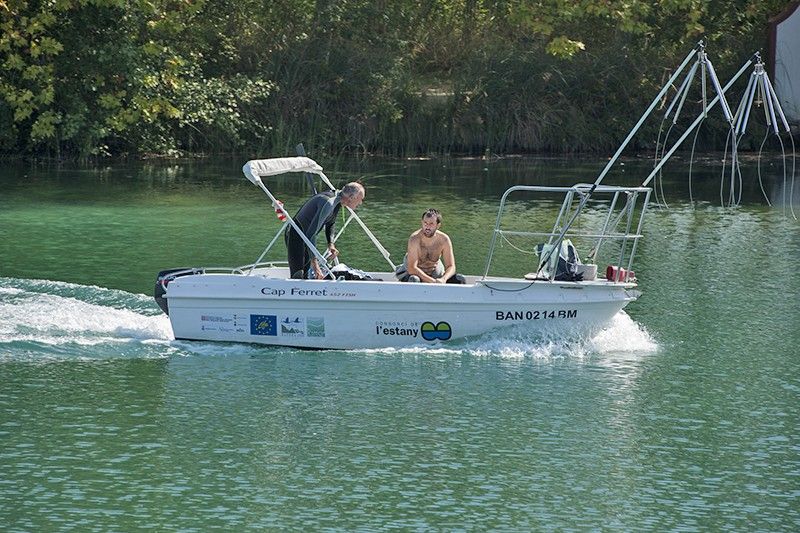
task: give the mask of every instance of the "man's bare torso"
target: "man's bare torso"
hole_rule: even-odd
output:
[[[430,239],[426,238],[422,234],[422,230],[418,230],[410,236],[410,243],[417,246],[418,252],[418,268],[431,277],[436,269],[437,263],[442,256],[444,248],[447,242],[447,235],[439,231]]]

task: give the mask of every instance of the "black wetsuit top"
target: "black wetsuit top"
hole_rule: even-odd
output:
[[[333,231],[337,216],[341,207],[341,196],[332,191],[327,191],[314,196],[306,202],[294,216],[294,220],[311,242],[316,245],[316,237],[324,225],[327,243],[332,243]],[[286,232],[294,231],[292,227],[288,226]]]
[[[341,196],[332,191],[328,191],[314,196],[303,205],[294,217],[295,222],[312,244],[316,245],[316,236],[324,226],[327,243],[331,243],[333,238],[333,231],[337,216],[341,207]],[[304,278],[308,276],[310,266],[313,255],[309,249],[292,226],[288,226],[285,233],[290,276]]]

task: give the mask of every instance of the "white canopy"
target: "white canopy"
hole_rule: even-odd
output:
[[[257,185],[261,182],[261,177],[270,176],[293,172],[308,172],[316,174],[321,174],[322,170],[321,166],[313,160],[307,157],[287,157],[285,158],[274,158],[248,161],[243,167],[243,171],[246,177],[253,183]]]

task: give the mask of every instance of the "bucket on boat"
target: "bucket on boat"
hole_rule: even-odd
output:
[[[577,274],[582,275],[582,279],[585,281],[594,281],[597,277],[597,264],[577,264]]]
[[[608,281],[621,282],[626,282],[635,281],[635,271],[629,271],[623,268],[613,265],[608,265],[606,272],[606,278]]]

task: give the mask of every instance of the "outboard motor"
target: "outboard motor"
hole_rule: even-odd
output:
[[[158,273],[154,289],[154,298],[156,302],[165,314],[169,315],[168,302],[164,296],[166,293],[165,287],[173,280],[179,277],[204,273],[203,268],[174,268],[165,270]]]

